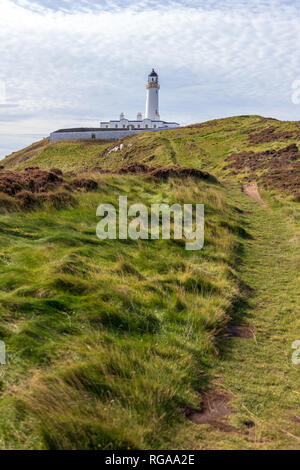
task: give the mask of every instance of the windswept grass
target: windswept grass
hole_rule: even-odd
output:
[[[0,409],[0,448],[63,449],[140,449],[186,447],[192,438],[191,425],[184,417],[184,410],[189,407],[198,407],[210,377],[211,367],[218,353],[218,339],[230,317],[234,302],[240,294],[234,263],[239,254],[240,214],[225,202],[223,188],[190,179],[150,182],[141,178],[124,176],[102,177],[97,192],[76,194],[77,205],[70,208],[41,207],[28,212],[14,212],[0,216],[0,290],[1,338],[7,343],[8,363],[2,371]],[[206,212],[206,243],[203,251],[185,251],[184,243],[176,240],[140,241],[98,240],[95,233],[97,221],[96,208],[101,203],[109,202],[117,205],[118,195],[127,195],[129,204],[140,201],[148,205],[154,202],[204,203]]]
[[[147,132],[125,138],[121,141],[69,141],[49,143],[48,139],[9,156],[1,162],[7,168],[24,168],[29,165],[38,166],[44,168],[58,167],[65,170],[89,170],[97,166],[109,170],[119,168],[125,164],[137,162],[153,166],[162,165],[166,166],[177,165],[198,168],[209,172],[222,179],[229,177],[232,181],[240,179],[242,175],[241,171],[233,173],[231,169],[226,169],[226,158],[233,153],[248,151],[261,152],[271,149],[281,149],[293,143],[300,144],[299,122],[282,121],[258,116],[237,116],[228,118],[214,120],[181,128],[157,132]],[[271,131],[271,139],[261,139],[256,142],[250,138],[254,135],[262,135]],[[115,152],[108,152],[113,148],[117,146],[122,142],[124,147]]]
[[[6,168],[23,168],[27,166],[58,167],[73,173],[90,171],[96,166],[109,170],[134,162],[155,166],[181,165],[199,168],[217,176],[224,186],[191,179],[148,180],[141,176],[99,176],[99,191],[74,193],[70,202],[56,194],[25,211],[13,198],[0,195],[0,337],[7,345],[7,365],[0,368],[0,447],[18,449],[130,449],[181,448],[259,449],[292,448],[299,444],[298,388],[297,367],[290,360],[292,342],[299,339],[299,196],[262,191],[266,206],[260,207],[239,190],[245,176],[252,177],[252,169],[225,169],[227,156],[235,152],[281,149],[290,144],[300,145],[299,123],[279,121],[258,116],[239,116],[157,133],[148,132],[122,140],[124,147],[116,152],[107,153],[120,142],[63,142],[50,144],[47,139],[8,157],[2,162]],[[119,195],[128,195],[128,203],[205,203],[205,247],[199,252],[186,251],[182,240],[134,241],[99,241],[96,236],[96,208],[101,203],[117,203]],[[233,413],[228,419],[229,428],[198,427],[185,419],[185,410],[199,407],[204,393],[208,387],[222,387],[231,396]],[[231,317],[236,325],[250,323],[255,333],[254,341],[237,338],[224,342],[223,333]]]
[[[236,194],[232,191],[230,197],[239,202],[240,207],[249,213],[247,229],[252,236],[244,240],[243,246],[242,261],[238,266],[239,276],[251,289],[251,296],[238,308],[236,321],[240,324],[250,324],[255,334],[254,340],[246,340],[242,338],[234,338],[224,351],[214,370],[215,380],[232,398],[231,405],[233,412],[228,421],[234,428],[232,432],[200,426],[194,442],[197,449],[277,450],[299,449],[300,430],[299,409],[299,380],[300,366],[292,363],[293,342],[300,339],[300,249],[300,206],[293,199],[262,191],[262,196],[268,205],[263,207],[241,194],[237,188]]]

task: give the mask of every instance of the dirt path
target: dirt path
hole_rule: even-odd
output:
[[[299,213],[296,217],[297,206],[280,205],[268,206],[268,210],[245,197],[243,193],[236,193],[231,199],[249,215],[244,215],[248,233],[252,236],[243,243],[242,263],[239,268],[239,275],[250,290],[248,302],[240,305],[235,315],[234,321],[235,325],[248,324],[254,333],[254,338],[234,337],[227,340],[221,359],[218,363],[212,387],[231,397],[227,407],[231,409],[231,413],[222,419],[225,426],[204,425],[198,424],[197,431],[198,437],[195,443],[195,449],[300,449],[300,365],[293,365],[291,358],[293,352],[292,343],[296,340],[300,340],[300,292],[299,281],[300,259],[299,252],[300,234]],[[257,201],[257,194],[254,188],[251,192],[256,195],[253,199]]]
[[[261,205],[264,206],[266,205],[262,198],[261,198],[256,181],[251,183],[242,185],[242,191],[246,194],[251,198],[257,202]]]

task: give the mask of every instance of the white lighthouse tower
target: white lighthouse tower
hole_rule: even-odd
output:
[[[160,119],[159,110],[159,87],[158,75],[153,68],[152,72],[148,75],[146,109],[145,117],[139,112],[134,120],[128,120],[122,111],[118,120],[100,121],[100,128],[78,128],[60,129],[50,134],[50,141],[90,139],[113,140],[118,140],[124,137],[149,131],[161,131],[180,127],[179,123],[165,121]],[[117,151],[124,145],[122,144],[107,152]]]
[[[158,76],[156,72],[152,68],[152,72],[148,76],[148,82],[146,87],[147,91],[146,100],[146,109],[145,118],[156,121],[160,121],[159,110],[159,90],[160,88],[158,80]]]
[[[134,120],[131,120],[126,117],[123,112],[120,115],[120,119],[116,120],[104,121],[100,123],[100,131],[101,139],[118,139],[128,135],[136,134],[147,131],[157,131],[181,127],[177,122],[169,122],[160,119],[159,110],[159,91],[160,87],[159,82],[158,75],[153,68],[152,71],[148,76],[146,91],[147,95],[146,100],[146,108],[145,117],[139,112]],[[93,131],[94,138],[98,138],[98,134]]]

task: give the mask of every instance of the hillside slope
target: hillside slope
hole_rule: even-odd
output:
[[[114,142],[64,142],[52,144],[45,140],[8,157],[1,162],[5,168],[0,171],[0,338],[7,346],[7,365],[0,367],[0,449],[213,449],[268,449],[299,448],[300,433],[298,405],[299,367],[291,362],[292,342],[300,339],[299,306],[299,246],[300,220],[298,175],[300,135],[299,123],[282,122],[257,116],[244,116],[219,120],[155,134],[147,133]],[[103,203],[118,205],[119,195],[127,195],[129,203],[205,204],[205,244],[202,250],[193,252],[185,250],[185,240],[100,240],[96,237],[97,207]],[[262,206],[241,191],[241,182],[258,181]],[[208,411],[221,404],[221,413],[211,417]],[[182,166],[202,170],[189,173]]]
[[[191,445],[190,424],[185,418],[184,409],[199,406],[199,391],[205,390],[218,347],[217,338],[224,332],[235,302],[240,296],[238,278],[233,267],[239,246],[239,234],[244,235],[239,212],[225,202],[224,191],[221,187],[192,179],[160,181],[152,182],[139,176],[101,176],[98,190],[72,194],[77,204],[53,206],[47,203],[22,211],[13,210],[0,217],[0,316],[0,333],[8,348],[8,365],[2,369],[0,407],[0,448],[98,449],[157,448]],[[96,210],[100,203],[118,204],[119,194],[127,194],[129,203],[142,202],[148,205],[153,202],[205,203],[208,220],[206,227],[206,250],[193,252],[185,250],[184,240],[98,240],[95,232],[98,221]]]
[[[13,154],[0,162],[7,168],[23,169],[27,166],[38,166],[44,168],[58,167],[64,170],[83,171],[91,170],[97,167],[101,170],[117,170],[123,166],[137,162],[152,166],[161,165],[165,166],[178,165],[197,168],[207,171],[222,179],[227,178],[246,181],[254,179],[265,188],[278,188],[294,194],[300,193],[299,181],[300,175],[300,123],[279,121],[274,119],[257,116],[239,116],[211,121],[182,128],[154,133],[149,132],[117,141],[109,142],[105,141],[67,142],[50,143],[47,139],[24,150]],[[282,184],[285,179],[286,185]]]
[[[292,344],[300,338],[300,205],[281,198],[277,200],[267,192],[263,191],[265,206],[260,205],[243,194],[230,187],[228,191],[228,197],[233,199],[247,215],[247,230],[250,236],[243,243],[243,256],[237,269],[240,279],[249,287],[249,295],[247,301],[239,305],[234,321],[235,325],[249,325],[253,333],[253,339],[248,339],[242,335],[232,338],[230,346],[225,344],[223,352],[214,369],[213,389],[225,391],[229,401],[229,414],[222,426],[218,422],[205,426],[198,426],[198,433],[194,440],[194,449],[238,449],[257,450],[300,449],[299,382],[300,365],[292,362],[292,353],[297,354]]]

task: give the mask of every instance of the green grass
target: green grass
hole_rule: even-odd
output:
[[[267,128],[274,127],[276,132],[291,131],[299,133],[298,122],[279,121],[258,116],[240,116],[210,121],[202,124],[160,132],[147,132],[123,139],[124,149],[108,154],[108,151],[120,143],[120,141],[107,142],[103,141],[63,142],[50,143],[47,139],[26,149],[15,153],[3,160],[3,164],[8,168],[23,168],[29,165],[51,168],[56,166],[65,170],[89,170],[96,166],[106,169],[116,169],[126,164],[134,162],[142,162],[151,166],[162,165],[182,165],[206,170],[221,178],[229,174],[231,170],[223,170],[226,165],[225,158],[234,152],[251,151],[259,152],[274,148],[279,149],[296,142],[300,146],[300,137],[284,138],[255,145],[251,144],[249,140],[249,132],[260,132]],[[238,174],[235,179],[239,178]]]
[[[2,161],[8,168],[12,167],[14,168],[23,169],[29,166],[38,166],[42,168],[52,168],[57,167],[65,171],[83,169],[87,170],[93,168],[97,164],[99,157],[107,147],[112,145],[111,142],[95,141],[72,142],[72,141],[49,144],[49,138],[44,140],[28,148],[14,153]]]
[[[268,205],[263,208],[240,192],[241,173],[230,175],[224,169],[226,156],[234,152],[280,148],[299,141],[296,137],[250,146],[248,132],[273,126],[280,131],[298,131],[298,123],[277,121],[256,116],[240,116],[164,132],[142,134],[124,139],[124,150],[107,154],[108,150],[119,143],[99,142],[66,142],[50,144],[47,139],[3,160],[6,168],[23,168],[27,166],[56,167],[74,171],[90,169],[97,165],[110,170],[135,161],[152,165],[182,165],[201,168],[217,176],[222,183],[214,185],[192,180],[150,181],[139,176],[99,176],[99,191],[74,195],[78,204],[59,209],[45,205],[30,212],[16,212],[13,200],[3,202],[8,211],[0,216],[0,337],[8,346],[8,364],[0,369],[0,448],[27,449],[173,449],[270,449],[299,448],[299,367],[291,363],[292,342],[300,339],[299,306],[299,204],[291,196],[265,191],[261,193]],[[205,247],[200,252],[187,252],[182,241],[99,241],[95,235],[97,206],[101,203],[117,203],[118,195],[127,195],[130,202],[204,203],[206,218]],[[232,414],[227,419],[232,427],[226,432],[211,426],[198,426],[185,419],[185,409],[200,407],[205,392],[210,389],[225,390],[231,397]],[[223,332],[230,320],[238,325],[251,323],[255,332],[255,340],[235,339],[224,341]]]
[[[233,339],[229,347],[224,348],[220,360],[216,364],[213,381],[216,387],[225,390],[232,398],[233,413],[228,421],[236,430],[232,432],[222,432],[207,426],[200,430],[195,439],[195,448],[238,449],[300,449],[299,383],[299,366],[293,364],[291,358],[293,352],[292,343],[300,338],[300,280],[299,276],[300,268],[299,246],[300,232],[300,205],[281,197],[263,193],[268,206],[263,208],[232,189],[230,198],[239,203],[241,208],[249,213],[247,229],[253,238],[243,242],[244,250],[242,261],[238,269],[240,278],[248,285],[251,291],[248,301],[236,311],[234,322],[238,324],[248,323],[254,327],[255,340]]]
[[[233,267],[239,248],[237,234],[240,224],[238,211],[225,203],[223,187],[190,180],[153,183],[132,177],[107,177],[101,179],[99,192],[78,194],[78,207],[59,210],[47,207],[29,212],[14,212],[1,217],[0,246],[0,292],[1,336],[8,346],[8,363],[1,381],[0,418],[0,448],[56,449],[77,448],[110,449],[184,447],[191,441],[191,426],[184,416],[185,408],[199,406],[199,391],[206,390],[215,356],[218,352],[217,340],[229,319],[233,304],[239,295],[239,288]],[[128,194],[129,203],[141,201],[148,205],[153,201],[205,203],[207,218],[205,250],[196,252],[186,251],[182,242],[169,240],[149,241],[99,241],[95,235],[97,206],[104,202],[117,203],[118,194]]]

